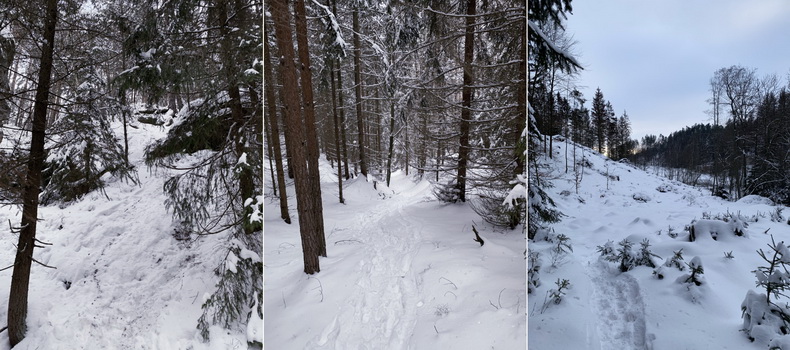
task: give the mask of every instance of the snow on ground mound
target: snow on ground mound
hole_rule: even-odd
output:
[[[738,200],[737,203],[746,204],[755,204],[774,205],[773,201],[771,199],[757,195],[747,195]]]
[[[144,147],[152,141],[165,135],[166,129],[141,124],[138,129],[130,128],[130,158],[137,166],[140,185],[115,181],[106,187],[106,196],[94,191],[72,205],[40,207],[37,238],[53,245],[34,250],[35,257],[43,263],[56,267],[50,270],[34,264],[31,272],[27,337],[13,349],[187,349],[230,348],[246,346],[246,330],[228,331],[214,327],[211,343],[202,343],[196,328],[204,296],[213,292],[217,278],[212,271],[225,257],[219,248],[224,235],[208,235],[189,241],[175,240],[172,215],[165,209],[162,185],[170,173],[162,170],[147,170],[142,161]],[[0,265],[7,266],[13,263],[17,235],[0,235]],[[0,275],[5,282],[0,284],[0,319],[5,320],[11,270],[5,270]],[[14,208],[0,208],[0,222],[19,223],[19,212]],[[7,331],[0,334],[0,350],[8,349]]]
[[[751,343],[744,333],[741,305],[749,290],[761,293],[755,286],[754,269],[766,264],[755,251],[771,243],[771,234],[779,243],[788,227],[785,221],[773,222],[769,214],[775,209],[763,198],[748,197],[737,202],[726,201],[710,195],[710,190],[692,187],[645,172],[636,167],[609,160],[585,147],[577,146],[575,163],[573,157],[573,145],[555,141],[552,156],[540,160],[550,166],[542,171],[545,180],[552,179],[553,187],[545,189],[565,216],[544,237],[567,236],[574,252],[566,255],[556,254],[557,241],[537,240],[529,243],[530,251],[539,253],[542,261],[539,275],[541,283],[529,297],[529,349],[765,349],[765,344]],[[616,263],[603,260],[597,248],[612,240],[615,251],[624,239],[631,241],[636,251],[642,239],[648,239],[658,267],[638,266],[621,274]],[[560,304],[542,307],[557,279],[567,279],[570,285]],[[689,264],[705,268],[696,278],[701,284],[685,282],[691,275]],[[699,237],[704,230],[708,242],[689,242],[689,230],[693,227]],[[736,229],[743,229],[748,221],[748,234],[738,238],[735,234]],[[651,201],[635,201],[634,194],[647,194]],[[701,218],[727,218],[729,222]],[[713,243],[711,235],[717,231],[717,242]],[[663,265],[678,256],[675,264]]]

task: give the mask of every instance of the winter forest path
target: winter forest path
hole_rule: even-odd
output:
[[[395,196],[381,202],[377,206],[356,215],[357,226],[353,228],[350,240],[360,241],[363,252],[352,275],[356,279],[352,295],[340,309],[332,321],[321,333],[315,344],[318,348],[337,349],[397,349],[406,348],[417,321],[417,305],[420,299],[420,286],[417,275],[412,268],[412,261],[419,251],[421,239],[420,229],[405,217],[403,209],[410,204],[410,197]]]
[[[601,345],[600,349],[630,349],[637,350],[652,349],[652,335],[646,334],[645,306],[638,282],[635,278],[626,273],[615,275],[610,271],[611,268],[601,261],[596,261],[587,266],[587,271],[591,279],[593,288],[591,297],[593,311],[598,317],[597,330]]]

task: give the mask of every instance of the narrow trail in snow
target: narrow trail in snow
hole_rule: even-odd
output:
[[[635,278],[625,273],[617,274],[611,274],[601,260],[588,265],[588,273],[593,283],[592,299],[593,303],[593,308],[599,319],[597,329],[602,349],[641,350],[652,348],[652,335],[646,334],[645,306],[638,283]]]
[[[365,254],[357,266],[355,291],[338,313],[334,320],[326,328],[317,342],[318,348],[337,349],[401,349],[406,348],[416,323],[416,311],[420,290],[416,275],[411,268],[412,262],[419,250],[420,230],[407,220],[403,215],[404,199],[395,197],[385,201],[369,212],[361,213],[358,217],[359,226],[353,233],[353,238],[362,242]]]

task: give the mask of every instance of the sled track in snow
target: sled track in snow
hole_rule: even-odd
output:
[[[320,338],[308,345],[312,348],[327,349],[406,349],[416,323],[416,310],[419,294],[419,286],[411,266],[414,256],[419,252],[420,232],[402,215],[403,204],[396,199],[375,208],[373,212],[364,213],[359,216],[360,227],[354,232],[355,239],[363,242],[366,253],[358,265],[355,292],[341,308],[335,318],[323,331]]]
[[[602,261],[598,261],[588,267],[589,274],[593,283],[593,291],[592,296],[593,310],[598,315],[599,321],[597,329],[602,349],[641,350],[652,349],[652,335],[646,334],[645,307],[641,292],[638,283],[635,278],[625,273],[619,274],[610,273]]]

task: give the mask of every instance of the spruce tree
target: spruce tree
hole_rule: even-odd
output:
[[[595,93],[592,104],[591,115],[593,132],[595,136],[595,142],[598,152],[603,154],[603,150],[606,143],[606,139],[608,124],[608,114],[603,94],[599,87]]]

